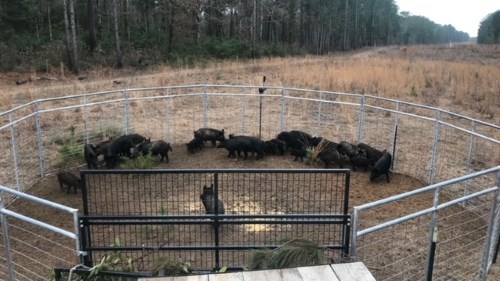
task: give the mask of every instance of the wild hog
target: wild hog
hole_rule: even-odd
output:
[[[321,152],[319,155],[320,160],[325,164],[325,168],[329,168],[331,164],[338,164],[342,169],[344,165],[346,165],[350,163],[350,159],[346,156],[341,153],[337,150],[336,149],[332,149],[330,150],[326,150]]]
[[[224,138],[224,129],[220,130],[215,129],[211,128],[201,128],[196,131],[194,131],[194,138],[204,141],[202,142],[209,141],[212,143],[212,147],[216,147],[216,141],[222,141]]]
[[[80,178],[79,178],[72,173],[68,171],[62,171],[57,173],[57,178],[62,192],[64,189],[64,185],[68,186],[67,187],[67,193],[69,194],[71,187],[73,187],[75,195],[77,192],[77,188],[82,188],[82,184]]]
[[[92,144],[86,144],[84,147],[84,158],[87,164],[87,168],[90,169],[97,169],[98,167],[98,158],[97,154],[96,149]]]
[[[200,196],[200,198],[207,214],[215,214],[215,196],[213,183],[210,187],[204,186],[203,189],[202,193]],[[223,202],[219,199],[218,198],[217,205],[217,214],[225,214],[225,210]]]
[[[388,183],[390,182],[389,173],[389,172],[391,165],[391,161],[392,157],[390,153],[389,153],[384,150],[382,157],[376,162],[371,172],[370,179],[370,181],[373,181],[381,175],[384,174],[386,175],[386,179]]]
[[[190,141],[191,142],[185,143],[185,144],[189,153],[193,153],[197,151],[201,151],[202,150],[204,146],[203,145],[203,141],[200,139],[195,138]]]
[[[307,156],[307,150],[303,148],[299,149],[292,149],[291,151],[291,155],[295,157],[293,161],[297,161],[300,157],[301,162],[303,162],[303,158]]]
[[[370,160],[370,163],[372,166],[382,157],[383,153],[383,152],[376,149],[364,143],[358,143],[358,147],[363,150],[366,151],[367,158]]]
[[[169,159],[168,154],[169,151],[172,152],[172,148],[169,143],[166,143],[166,142],[162,140],[157,140],[159,141],[156,141],[152,144],[151,151],[152,156],[157,157],[155,156],[160,155],[161,157],[160,162],[162,162],[164,158],[165,160],[166,161],[164,162],[169,163]]]

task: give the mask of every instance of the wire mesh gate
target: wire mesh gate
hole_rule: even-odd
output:
[[[89,267],[105,253],[118,251],[133,259],[139,269],[147,271],[160,257],[189,262],[196,270],[210,270],[225,266],[229,268],[242,268],[246,263],[252,249],[273,249],[293,239],[304,239],[317,242],[325,251],[325,258],[340,259],[348,255],[350,217],[348,213],[349,183],[349,170],[320,170],[316,169],[298,170],[259,170],[94,170],[82,171],[84,215],[80,217],[82,244],[82,249],[88,252],[85,262]],[[221,200],[226,214],[206,214],[200,199],[200,195],[204,187],[213,185],[215,202]]]

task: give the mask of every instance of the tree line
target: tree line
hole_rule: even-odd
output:
[[[190,64],[202,59],[219,58],[252,58],[264,56],[281,56],[307,53],[318,54],[356,49],[360,47],[402,44],[425,44],[469,41],[469,34],[458,31],[451,25],[439,25],[424,17],[411,15],[400,11],[394,0],[87,0],[83,1],[67,0],[0,0],[0,52],[4,54],[0,59],[3,70],[13,69],[27,63],[32,63],[37,71],[59,65],[63,61],[76,73],[80,68],[94,65],[143,67],[161,62],[179,62]]]
[[[477,42],[481,44],[500,44],[500,10],[490,14],[484,18],[480,25],[478,32]]]

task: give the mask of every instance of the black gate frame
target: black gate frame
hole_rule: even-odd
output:
[[[161,170],[81,170],[82,191],[84,214],[79,216],[81,250],[87,254],[83,256],[83,262],[85,266],[92,267],[94,262],[92,256],[92,252],[129,251],[142,251],[146,250],[167,251],[195,251],[202,250],[214,252],[215,263],[212,269],[199,269],[203,270],[217,270],[221,268],[220,259],[220,251],[230,250],[275,249],[282,245],[267,245],[221,246],[219,228],[223,225],[268,224],[321,224],[342,225],[342,243],[335,245],[319,245],[328,249],[341,251],[344,256],[348,258],[350,241],[350,226],[351,218],[348,212],[350,173],[350,169],[225,169],[183,169]],[[126,174],[179,173],[214,173],[214,185],[215,203],[218,199],[218,173],[322,173],[345,174],[345,180],[343,204],[343,214],[302,214],[268,215],[223,215],[219,214],[169,215],[89,215],[89,211],[86,184],[86,174]],[[98,225],[149,225],[153,223],[157,225],[211,225],[214,232],[214,246],[150,246],[132,247],[110,246],[93,246],[90,227]],[[236,270],[241,270],[242,268],[230,268]]]

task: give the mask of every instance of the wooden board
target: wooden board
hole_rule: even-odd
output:
[[[373,276],[362,262],[354,262],[356,263],[334,264],[330,265],[337,276],[339,280],[344,281],[344,280],[359,281],[376,281]]]
[[[238,272],[234,273],[226,273],[212,274],[208,275],[208,280],[211,281],[242,281],[244,280],[243,276],[243,272]]]
[[[364,264],[360,262],[354,263],[313,266],[293,268],[252,271],[247,271],[231,273],[225,273],[201,275],[170,277],[142,278],[138,281],[375,281],[375,279],[371,274]]]
[[[324,281],[322,280],[340,281],[329,265],[323,265],[319,266],[299,267],[298,270],[302,276],[303,280],[314,281]]]

